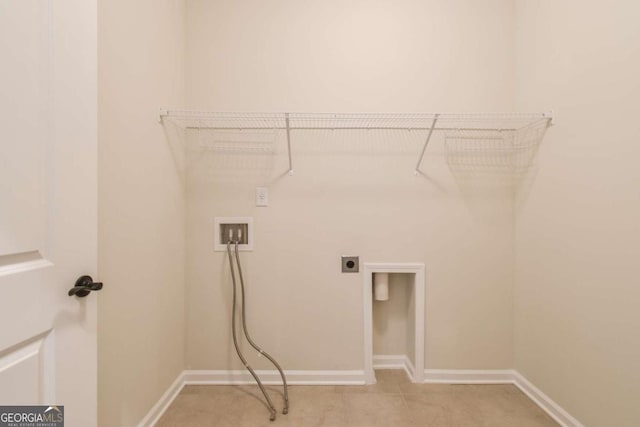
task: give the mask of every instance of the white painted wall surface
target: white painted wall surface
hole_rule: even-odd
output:
[[[105,427],[128,427],[137,425],[184,368],[184,310],[185,198],[173,157],[162,128],[156,121],[158,108],[163,105],[182,105],[184,101],[184,2],[179,0],[137,1],[99,0],[99,276],[106,286],[99,299],[99,425]]]
[[[513,204],[509,185],[494,177],[454,176],[444,163],[442,139],[433,140],[423,166],[430,179],[412,175],[425,134],[321,134],[293,137],[294,177],[285,176],[286,154],[283,135],[277,135],[274,156],[254,156],[192,151],[190,155],[187,203],[187,367],[191,369],[240,369],[230,338],[230,279],[225,254],[212,252],[212,225],[214,216],[254,216],[255,251],[242,254],[249,295],[249,323],[255,338],[288,369],[362,369],[363,348],[361,275],[339,273],[340,254],[360,255],[361,262],[424,262],[427,267],[427,286],[425,363],[428,368],[490,369],[512,367]],[[190,108],[219,111],[511,111],[513,104],[513,4],[509,1],[335,1],[190,1],[187,14],[187,104]],[[256,185],[269,187],[269,207],[254,207]],[[259,360],[252,362],[260,368],[268,366]]]
[[[638,249],[640,245],[640,168],[636,165],[640,154],[640,125],[638,119],[640,108],[640,5],[635,1],[597,2],[528,0],[517,2],[517,109],[541,109],[553,107],[557,114],[557,123],[548,134],[539,154],[538,167],[528,194],[519,194],[516,229],[515,368],[549,396],[587,426],[636,426],[640,424],[640,338]]]

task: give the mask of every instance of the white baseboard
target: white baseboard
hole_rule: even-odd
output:
[[[404,370],[409,378],[413,379],[415,370],[414,366],[406,355],[373,355],[373,366],[374,370],[379,369],[400,369]]]
[[[364,371],[360,370],[313,371],[311,370],[304,370],[298,371],[284,371],[289,385],[360,385],[365,384],[365,376]],[[219,385],[253,384],[254,380],[246,370],[191,370],[184,373],[184,384]],[[277,370],[256,370],[256,373],[264,384],[268,385],[275,384],[282,384],[282,380]]]
[[[407,357],[405,361],[405,371],[409,377],[410,378],[415,378],[415,371],[416,371],[414,366],[410,359]]]
[[[424,369],[425,383],[460,384],[514,384],[544,411],[563,427],[585,427],[581,423],[518,372],[513,370],[454,370]],[[181,373],[138,425],[138,427],[153,427],[186,384],[220,385],[253,384],[253,379],[247,371],[235,370],[189,370]],[[305,370],[301,371],[284,371],[289,385],[358,385],[365,384],[365,372],[360,370],[317,371]],[[404,369],[412,379],[414,367],[405,355],[374,356],[374,369]],[[261,370],[256,372],[264,384],[279,384],[283,383],[277,370]]]
[[[453,370],[431,369],[425,369],[424,374],[425,383],[463,384],[501,384],[514,382],[513,370]]]
[[[451,370],[425,369],[425,383],[462,384],[500,384],[509,383],[515,385],[535,403],[557,422],[563,427],[585,427],[581,423],[534,385],[518,372],[514,370]]]
[[[407,359],[406,355],[373,355],[373,365],[374,369],[404,369],[405,364],[405,360]]]
[[[513,371],[514,384],[534,402],[552,417],[557,422],[564,427],[583,427],[585,426],[572,416],[565,410],[518,372],[517,371]]]
[[[155,425],[167,409],[175,399],[184,386],[184,372],[181,372],[174,381],[156,403],[142,420],[138,423],[138,427],[151,427]]]

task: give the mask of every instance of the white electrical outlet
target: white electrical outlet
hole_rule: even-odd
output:
[[[265,187],[256,187],[256,206],[268,206],[268,189]]]

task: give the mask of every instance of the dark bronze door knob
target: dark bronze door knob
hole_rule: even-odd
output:
[[[76,280],[75,286],[68,291],[69,296],[85,297],[92,291],[98,291],[102,289],[104,283],[98,282],[94,282],[91,276],[83,275]]]

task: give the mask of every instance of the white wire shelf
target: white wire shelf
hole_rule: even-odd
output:
[[[286,130],[289,164],[289,174],[293,174],[293,166],[291,152],[291,131],[343,130],[395,130],[426,131],[427,135],[415,169],[416,174],[420,172],[420,166],[430,139],[435,132],[441,132],[449,139],[453,134],[457,139],[464,138],[467,147],[476,140],[477,144],[471,151],[475,152],[483,147],[483,141],[501,139],[506,141],[507,146],[521,149],[520,140],[532,141],[531,129],[545,129],[553,123],[553,112],[533,113],[293,113],[265,113],[211,112],[161,109],[160,114],[160,122],[167,120],[184,129],[198,129],[228,131],[239,130]],[[535,131],[535,135],[541,140],[544,132]],[[460,152],[460,143],[455,149]]]

